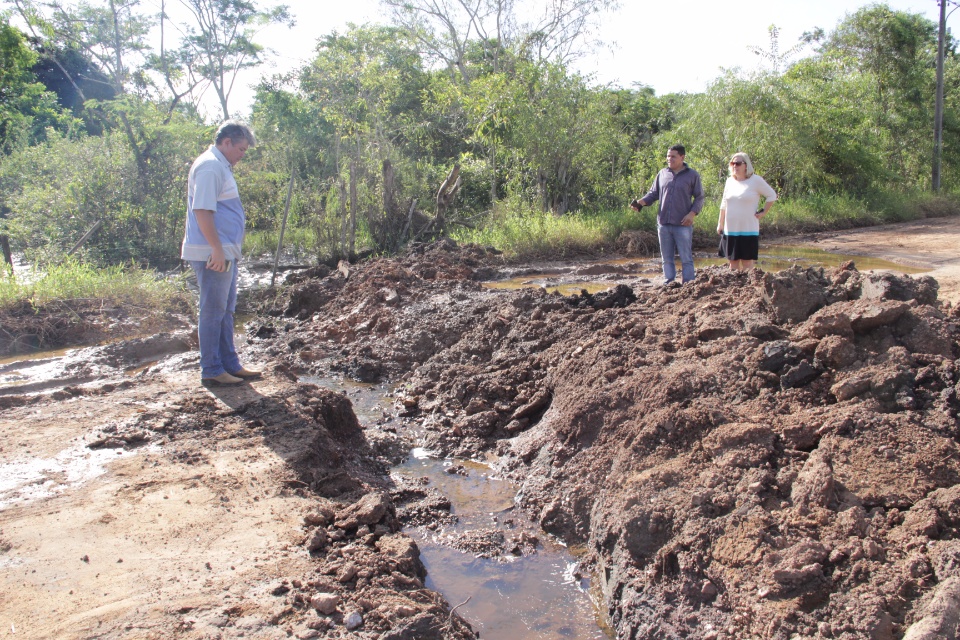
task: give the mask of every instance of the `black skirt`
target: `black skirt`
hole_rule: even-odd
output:
[[[759,236],[732,236],[722,235],[718,252],[719,257],[725,258],[729,260],[740,260],[757,261],[759,252]]]

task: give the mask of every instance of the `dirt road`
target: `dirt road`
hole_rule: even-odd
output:
[[[248,326],[246,354],[267,367],[267,376],[242,387],[213,392],[197,385],[197,359],[188,331],[77,352],[48,362],[0,365],[0,638],[465,638],[475,635],[439,595],[426,589],[416,545],[400,531],[405,526],[438,526],[450,505],[426,486],[404,484],[389,475],[389,464],[411,445],[414,426],[433,450],[464,456],[496,453],[499,469],[521,485],[519,504],[542,528],[586,549],[585,570],[595,577],[596,597],[618,638],[950,638],[960,577],[960,373],[956,308],[937,301],[933,282],[845,270],[738,275],[710,267],[693,284],[673,291],[635,280],[598,295],[564,298],[539,291],[485,290],[477,281],[500,269],[495,255],[440,243],[400,258],[295,279],[278,300],[263,301],[259,318]],[[957,222],[953,219],[809,238],[821,248],[930,265],[939,279],[940,299],[958,303]],[[331,372],[365,380],[398,382],[392,419],[359,424],[346,397],[296,380]]]

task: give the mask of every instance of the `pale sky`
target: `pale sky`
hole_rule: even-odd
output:
[[[780,28],[780,48],[783,52],[795,44],[803,32],[819,27],[830,33],[843,17],[875,2],[854,0],[691,0],[669,3],[638,0],[622,0],[622,8],[603,17],[600,35],[607,43],[607,48],[596,52],[578,63],[577,71],[594,77],[597,84],[612,83],[626,88],[638,83],[653,87],[658,95],[676,92],[700,92],[728,68],[754,69],[763,64],[760,58],[748,50],[749,46],[769,48],[768,27],[773,24]],[[285,0],[298,21],[294,28],[270,27],[261,32],[258,42],[276,51],[268,64],[242,78],[231,96],[231,109],[236,116],[245,117],[249,112],[253,96],[252,88],[262,76],[298,68],[311,59],[317,38],[334,31],[344,32],[348,23],[385,23],[378,0]],[[922,14],[933,22],[939,21],[938,0],[890,0],[884,3],[893,9]],[[956,31],[960,15],[959,11],[947,18],[947,27]],[[215,106],[210,117],[216,121],[219,111]],[[799,56],[811,53],[806,48]],[[271,3],[261,0],[264,7]]]

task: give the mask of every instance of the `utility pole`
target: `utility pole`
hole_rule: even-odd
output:
[[[938,35],[938,48],[936,64],[936,89],[934,135],[934,153],[932,171],[932,192],[939,193],[941,186],[941,168],[942,150],[944,95],[944,66],[946,31],[946,17],[950,14],[946,13],[946,5],[951,0],[939,0],[940,9]],[[954,8],[950,10],[951,14],[957,7],[955,1]]]

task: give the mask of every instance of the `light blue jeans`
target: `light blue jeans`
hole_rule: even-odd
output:
[[[223,273],[207,269],[205,261],[188,261],[196,274],[200,294],[199,299],[198,335],[199,340],[201,373],[201,378],[214,378],[226,372],[236,372],[242,368],[234,345],[234,314],[236,306],[238,273],[236,260],[231,260],[229,269]]]
[[[658,234],[663,264],[663,272],[666,284],[674,281],[676,274],[675,253],[679,253],[682,269],[682,282],[686,283],[695,279],[695,273],[692,248],[693,230],[692,226],[658,224]]]

